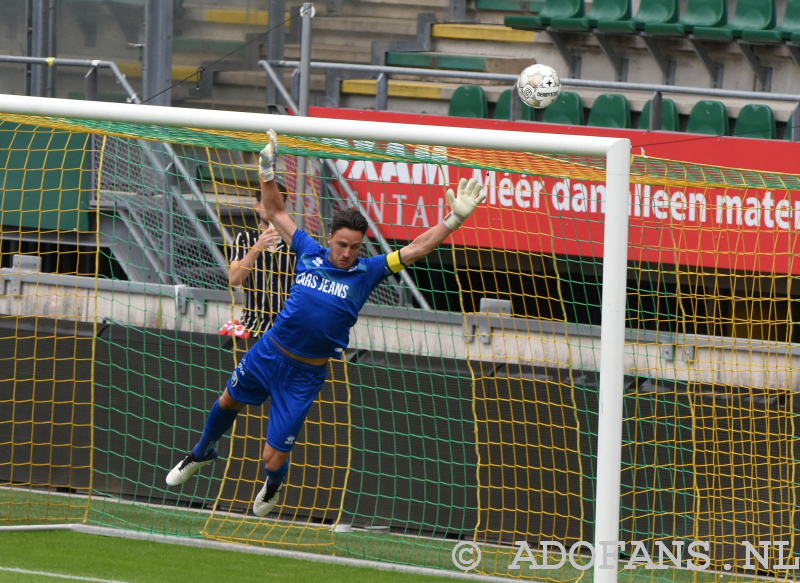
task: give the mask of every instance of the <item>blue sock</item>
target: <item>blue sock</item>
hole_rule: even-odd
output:
[[[267,469],[262,460],[262,465],[264,468],[268,477],[269,483],[282,483],[288,472],[289,466],[289,462],[287,458],[284,462],[280,468],[276,470],[271,470]]]
[[[196,459],[202,459],[209,455],[217,442],[233,424],[238,412],[237,410],[228,410],[222,409],[216,401],[210,410],[201,438],[191,451]]]

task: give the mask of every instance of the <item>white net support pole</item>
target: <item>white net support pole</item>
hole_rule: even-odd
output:
[[[601,310],[600,373],[598,406],[597,475],[596,483],[594,544],[595,548],[594,583],[617,583],[620,529],[621,461],[624,366],[624,350],[628,240],[628,209],[630,190],[630,158],[631,146],[629,140],[619,140],[607,152],[606,169],[607,207],[604,226],[602,298]]]

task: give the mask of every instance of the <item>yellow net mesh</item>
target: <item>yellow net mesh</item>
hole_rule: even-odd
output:
[[[260,230],[251,195],[258,184],[254,155],[262,146],[262,135],[0,114],[0,174],[2,178],[0,316],[0,520],[12,525],[71,521],[455,570],[453,548],[470,541],[482,548],[481,573],[550,581],[575,581],[590,576],[585,555],[552,570],[512,569],[516,541],[527,541],[539,562],[542,542],[593,541],[605,170],[601,159],[280,136],[279,179],[297,223],[324,243],[333,212],[358,203],[375,223],[363,252],[378,254],[404,245],[445,214],[444,186],[473,175],[487,185],[487,204],[447,244],[411,270],[411,280],[391,279],[375,291],[355,327],[344,361],[331,363],[326,382],[292,454],[288,485],[275,514],[257,520],[248,510],[264,476],[259,463],[269,409],[251,409],[239,416],[231,436],[220,443],[221,458],[180,490],[167,489],[163,476],[196,440],[208,410],[247,344],[219,332],[244,317],[246,296],[256,279],[232,289],[227,270],[237,235]],[[795,372],[798,335],[794,278],[800,183],[799,176],[697,165],[637,156],[632,161],[623,441],[621,540],[638,541],[657,563],[658,543],[683,545],[682,568],[645,569],[646,559],[628,546],[621,556],[621,577],[684,581],[790,577],[777,567],[776,545],[756,572],[741,541],[787,541],[786,554],[795,549]],[[708,569],[686,570],[687,547],[695,541],[707,542]],[[255,307],[259,322],[275,311],[263,305]]]

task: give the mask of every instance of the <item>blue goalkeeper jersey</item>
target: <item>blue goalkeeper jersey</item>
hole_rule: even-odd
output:
[[[360,310],[374,289],[391,274],[403,268],[397,253],[367,258],[359,258],[347,271],[336,267],[328,261],[329,250],[322,247],[304,232],[299,229],[294,233],[290,249],[296,256],[295,278],[288,297],[272,328],[272,337],[279,345],[295,355],[312,358],[325,357],[339,357],[348,345],[350,328],[356,323]]]

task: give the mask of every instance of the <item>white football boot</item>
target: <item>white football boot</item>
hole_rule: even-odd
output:
[[[256,516],[261,517],[265,516],[274,509],[279,499],[283,484],[282,482],[276,486],[267,479],[262,488],[257,494],[253,503],[253,512]]]
[[[167,476],[166,483],[170,486],[178,486],[183,484],[189,480],[200,468],[211,463],[217,459],[217,449],[212,449],[211,453],[201,460],[196,459],[191,451],[183,459],[183,460],[172,469]]]

